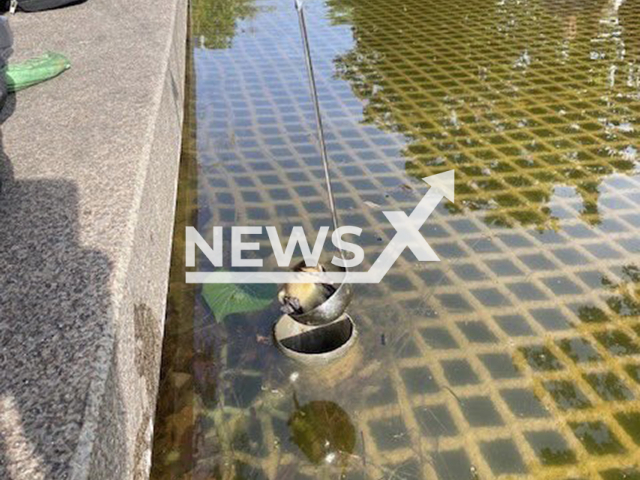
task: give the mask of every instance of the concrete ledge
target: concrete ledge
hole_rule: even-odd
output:
[[[0,207],[0,477],[14,480],[147,478],[149,468],[151,439],[159,368],[182,125],[187,2],[172,0],[159,4],[150,0],[90,0],[84,4],[49,12],[16,15],[10,19],[15,38],[14,60],[21,60],[51,50],[67,54],[73,67],[61,77],[11,97],[3,112]]]

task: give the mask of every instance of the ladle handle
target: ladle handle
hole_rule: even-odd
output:
[[[310,91],[315,112],[317,128],[325,177],[331,212],[334,232],[339,228],[339,223],[333,193],[326,146],[323,126],[318,97],[313,66],[309,44],[304,12],[304,8],[303,3],[299,0],[295,0],[294,3],[297,11],[306,63]],[[336,243],[342,259],[344,262],[344,256],[341,244],[341,240],[339,236]]]

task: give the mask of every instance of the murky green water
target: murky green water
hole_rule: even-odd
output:
[[[153,479],[483,479],[496,478],[601,479],[640,478],[640,210],[640,176],[637,168],[640,103],[640,3],[636,1],[508,0],[431,1],[335,0],[307,3],[307,15],[341,221],[362,228],[367,270],[395,232],[381,210],[412,210],[427,189],[421,177],[456,168],[456,204],[441,203],[421,231],[443,261],[419,264],[407,250],[379,285],[358,286],[351,310],[360,334],[357,347],[335,365],[312,371],[284,359],[272,343],[270,331],[279,311],[275,302],[259,302],[254,312],[232,313],[229,305],[208,305],[201,288],[184,284],[184,225],[193,225],[210,240],[212,225],[276,225],[286,234],[294,224],[311,231],[330,224],[295,11],[289,0],[193,0],[192,94],[189,101],[161,387],[154,450]],[[264,244],[265,269],[274,265]]]

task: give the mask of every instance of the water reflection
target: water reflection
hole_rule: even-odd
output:
[[[191,3],[191,34],[201,48],[212,49],[220,49],[229,48],[237,30],[239,22],[253,18],[259,10],[255,0],[211,0]]]
[[[633,86],[638,87],[640,78],[638,70],[640,66],[637,62],[640,62],[640,25],[636,19],[637,11],[640,6],[637,0],[624,0],[618,9],[619,15],[619,19],[624,36],[626,49],[626,58],[634,64],[634,72],[630,75],[629,82]]]
[[[451,211],[486,210],[486,222],[499,225],[529,224],[556,229],[559,220],[552,211],[550,203],[558,186],[570,186],[581,199],[580,217],[593,226],[601,222],[598,207],[601,181],[614,172],[634,172],[637,155],[636,109],[637,89],[627,79],[635,75],[635,59],[625,51],[626,42],[638,43],[634,35],[638,20],[620,1],[500,2],[481,0],[471,4],[460,2],[405,3],[398,15],[413,19],[416,27],[405,33],[383,13],[387,3],[375,0],[367,2],[333,0],[329,2],[334,22],[351,22],[356,46],[335,60],[339,76],[350,83],[355,94],[366,103],[364,120],[388,131],[401,132],[408,138],[406,172],[417,178],[456,167],[457,175],[456,193],[462,200]],[[422,20],[427,11],[433,20]]]

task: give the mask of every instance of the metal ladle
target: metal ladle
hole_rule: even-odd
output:
[[[317,131],[325,177],[326,186],[332,218],[334,233],[340,227],[334,199],[328,158],[314,72],[306,26],[303,3],[299,0],[295,0],[295,7],[297,11],[306,63],[310,92],[315,112]],[[345,272],[345,278],[332,295],[323,303],[310,311],[297,315],[291,315],[295,320],[308,325],[320,325],[332,322],[343,314],[352,298],[352,290],[350,285],[344,281],[349,270],[345,267],[339,267],[327,266],[333,270],[340,269]],[[336,241],[340,256],[345,261],[339,236]]]

